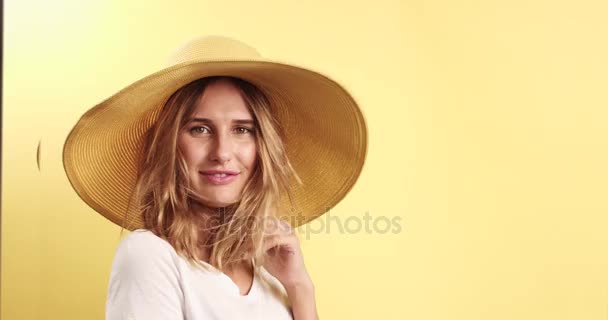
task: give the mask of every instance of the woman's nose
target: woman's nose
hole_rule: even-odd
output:
[[[213,145],[212,156],[212,160],[220,163],[224,163],[231,160],[232,154],[232,146],[231,137],[227,134],[217,134]]]

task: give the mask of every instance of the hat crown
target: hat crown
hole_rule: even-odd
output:
[[[167,64],[171,66],[190,61],[218,61],[241,60],[259,60],[261,56],[256,49],[242,42],[231,38],[219,36],[206,36],[197,38],[186,43],[179,47],[168,59]]]

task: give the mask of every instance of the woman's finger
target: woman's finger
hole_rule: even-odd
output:
[[[264,239],[263,246],[263,250],[266,251],[270,249],[271,248],[283,245],[290,244],[291,244],[291,239],[283,235],[275,234],[274,235],[270,235],[265,237]]]

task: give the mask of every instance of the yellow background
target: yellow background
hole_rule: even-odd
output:
[[[86,110],[133,81],[162,68],[172,49],[197,35],[216,34],[234,37],[254,46],[267,57],[319,70],[345,85],[361,105],[369,126],[369,156],[357,186],[330,214],[340,217],[400,217],[400,233],[315,234],[301,241],[308,268],[316,285],[319,314],[324,319],[608,319],[608,61],[608,4],[604,1],[320,1],[282,1],[6,0],[5,4],[2,232],[2,319],[103,319],[108,277],[120,230],[81,201],[69,185],[61,163],[61,147],[72,126]],[[36,168],[36,146],[41,141],[42,170]]]

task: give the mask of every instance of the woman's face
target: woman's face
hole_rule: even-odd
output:
[[[202,203],[212,207],[223,207],[237,202],[246,183],[251,176],[255,168],[257,157],[255,130],[253,117],[239,91],[231,82],[221,80],[208,85],[196,105],[192,115],[179,133],[178,144],[188,168],[190,183]]]

